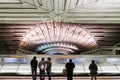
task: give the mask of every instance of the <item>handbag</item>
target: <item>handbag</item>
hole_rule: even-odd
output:
[[[63,71],[62,71],[65,76],[67,73],[67,69],[65,68],[64,67]]]

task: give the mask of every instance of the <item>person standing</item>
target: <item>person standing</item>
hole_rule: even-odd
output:
[[[40,80],[44,80],[45,74],[45,62],[44,58],[42,58],[38,65],[40,72]]]
[[[34,56],[32,60],[30,62],[32,75],[32,79],[35,80],[36,80],[37,70],[38,61],[36,60],[36,56]]]
[[[66,63],[65,67],[67,70],[67,80],[72,80],[73,75],[73,71],[75,67],[75,65],[72,61],[72,58],[71,60],[70,58],[68,63]]]
[[[90,65],[89,66],[90,73],[91,77],[91,80],[93,80],[93,78],[96,80],[97,80],[96,75],[97,77],[97,72],[98,68],[97,65],[96,65],[94,60],[92,60]]]
[[[46,65],[46,71],[48,76],[48,80],[51,80],[51,69],[52,65],[50,56],[47,60]]]

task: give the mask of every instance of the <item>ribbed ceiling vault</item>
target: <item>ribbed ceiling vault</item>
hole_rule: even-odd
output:
[[[36,26],[36,24],[48,22],[49,23],[54,21],[55,22],[60,22],[77,23],[77,25],[82,25],[79,27],[81,27],[87,31],[95,40],[99,46],[100,49],[99,54],[114,54],[115,50],[120,50],[119,48],[120,44],[120,35],[119,37],[120,31],[120,0],[0,0],[0,54],[4,53],[5,54],[12,54],[16,53],[17,50],[21,41],[22,41],[25,35],[32,29]],[[95,51],[91,52],[88,52],[89,55]]]
[[[79,25],[79,27],[87,31],[94,39],[97,43],[100,49],[98,53],[95,54],[114,54],[115,49],[118,49],[119,51],[120,34],[119,36],[120,32],[120,28],[119,25],[111,24],[112,25],[104,24],[105,25],[101,24],[96,24],[98,25],[92,24],[94,25],[90,24],[89,25],[83,24],[73,24],[75,25]],[[1,24],[0,27],[0,43],[1,41],[0,47],[1,55],[2,53],[5,54],[15,54],[16,52],[19,48],[19,46],[21,42],[30,31],[36,28],[37,31],[36,25],[37,26],[36,24]],[[95,53],[94,51],[92,52],[93,51],[86,53],[89,54]],[[71,33],[69,35],[71,36],[72,30],[74,27],[72,28],[71,26]],[[42,27],[43,31],[45,28],[46,27]],[[33,35],[31,34],[31,36],[35,36]],[[73,40],[77,41],[76,39]],[[34,39],[34,37],[31,38]],[[73,37],[70,38],[74,39],[73,38]],[[79,28],[78,31],[80,30]],[[36,33],[35,31],[34,33]],[[46,33],[45,35],[47,35]],[[29,38],[28,39],[29,41]]]
[[[63,51],[63,54],[81,54],[83,52],[91,51],[95,50],[93,51],[98,51],[98,47],[99,48],[93,36],[90,35],[89,32],[81,27],[83,25],[78,24],[66,23],[61,22],[57,23],[53,22],[54,23],[48,23],[36,24],[36,26],[25,35],[21,41],[20,45],[19,46],[18,50],[24,50],[34,52],[43,53],[47,51],[47,53],[52,54],[56,52],[58,53]],[[49,51],[50,49],[50,53]]]
[[[100,23],[104,24],[109,23],[120,23],[120,0],[0,0],[0,22],[3,23],[31,23],[48,22],[56,21],[58,22],[62,21],[64,22],[81,23]]]

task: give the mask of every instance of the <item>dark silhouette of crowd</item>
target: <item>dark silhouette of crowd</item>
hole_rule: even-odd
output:
[[[38,61],[36,60],[36,56],[34,56],[30,63],[31,67],[32,79],[35,80],[36,80],[37,70],[37,66],[39,68],[40,80],[45,80],[45,71],[46,71],[48,78],[48,80],[51,80],[51,72],[52,64],[51,59],[52,58],[48,57],[46,62],[44,58],[41,58],[41,62],[40,60],[38,64]],[[73,63],[72,59],[68,59],[70,60],[65,64],[65,69],[62,70],[64,70],[63,73],[65,73],[66,77],[67,75],[67,80],[73,80],[73,74],[75,66],[74,61]],[[94,60],[92,60],[90,65],[89,66],[90,73],[91,77],[91,80],[95,79],[96,80],[97,80],[97,73],[98,69],[97,65],[96,65]]]
[[[38,62],[36,59],[36,56],[34,56],[30,63],[31,67],[32,77],[33,80],[36,80],[37,70],[37,66],[39,68],[40,76],[40,80],[45,80],[45,68],[48,76],[48,80],[51,80],[51,68],[52,66],[51,59],[49,56],[46,62],[44,58],[43,57],[39,63]]]

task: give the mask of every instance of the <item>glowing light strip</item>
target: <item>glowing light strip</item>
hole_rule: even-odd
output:
[[[68,51],[73,53],[73,50],[66,48],[59,47],[57,48],[50,48],[43,51],[44,52],[48,52],[52,50],[58,50],[56,49],[61,50]]]
[[[43,50],[47,48],[58,47],[70,48],[71,49],[77,50],[79,49],[75,46],[71,44],[65,43],[51,43],[49,44],[48,44],[38,47],[37,51],[38,50]]]

